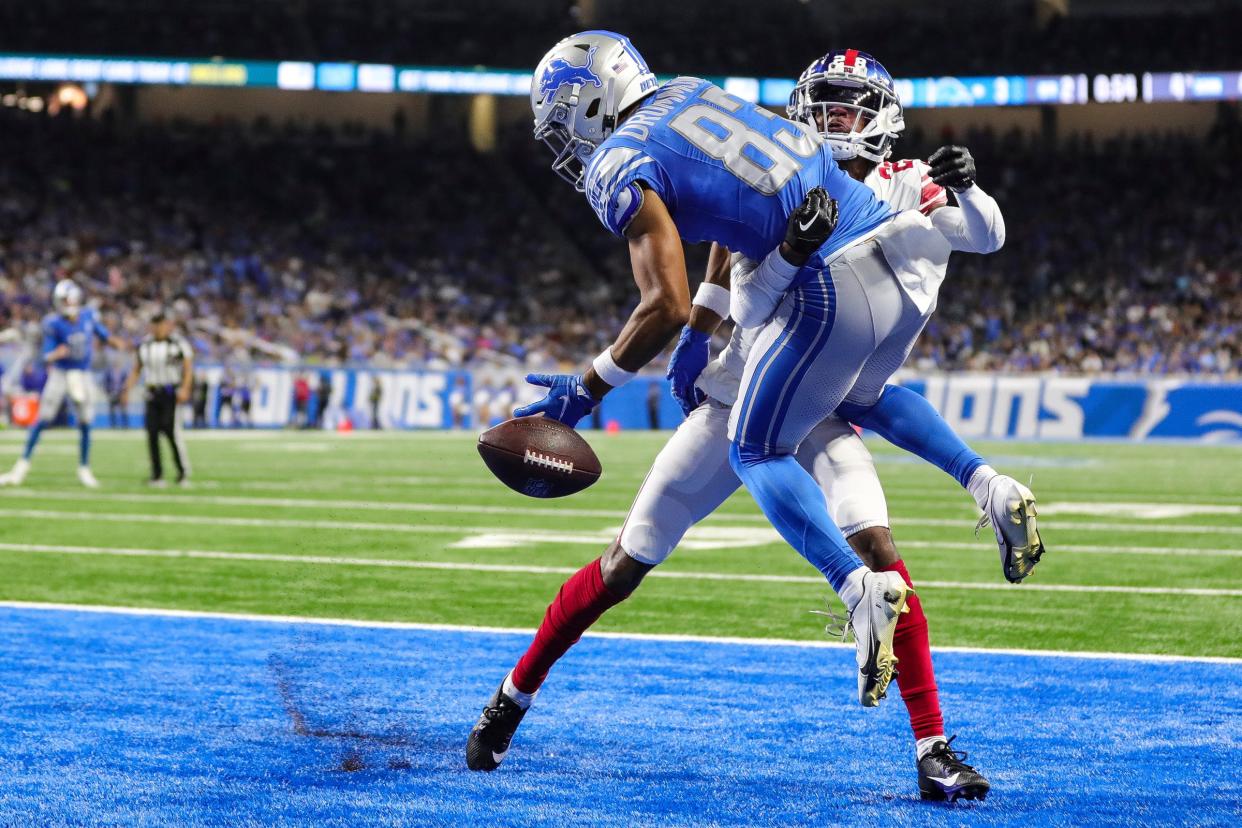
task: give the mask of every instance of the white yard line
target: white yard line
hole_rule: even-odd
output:
[[[76,512],[57,510],[0,508],[0,516],[61,521],[248,527],[390,532],[400,534],[439,534],[464,536],[453,544],[453,548],[504,548],[519,545],[553,544],[558,545],[605,545],[614,540],[619,530],[615,527],[552,532],[524,528],[454,524],[384,523],[314,519],[250,518],[226,516],[136,513]],[[680,546],[684,550],[707,551],[724,548],[742,548],[784,543],[773,530],[714,525],[693,527]],[[1052,551],[1095,554],[1212,557],[1242,557],[1242,550],[1222,548],[1176,547],[1152,547],[1076,544],[1052,546]],[[899,547],[908,549],[983,550],[991,546],[989,541],[967,542],[911,541],[899,541]]]
[[[571,575],[577,571],[577,567],[568,567],[352,557],[238,552],[209,550],[125,548],[64,545],[0,543],[0,551],[59,554],[218,560],[289,563],[320,566],[343,566],[545,575]],[[915,587],[934,589],[1079,593],[1109,593],[1171,596],[1242,597],[1242,589],[1154,587],[1110,585],[1056,584],[1032,583],[1014,585],[1001,581],[975,582],[920,580]],[[748,573],[694,572],[656,568],[648,574],[647,578],[705,581],[826,585],[823,577]]]
[[[444,514],[478,514],[541,517],[581,517],[625,519],[626,510],[586,509],[567,507],[498,506],[466,503],[386,502],[305,498],[248,497],[243,496],[124,493],[103,493],[72,490],[51,492],[35,490],[14,489],[0,494],[0,498],[45,499],[51,498],[90,502],[116,502],[234,506],[272,508],[348,509],[366,511]],[[1242,526],[1146,523],[1077,522],[1071,519],[1044,523],[1061,531],[1077,531],[1146,532],[1242,535]],[[893,526],[911,526],[959,528],[970,525],[967,519],[937,518],[894,518]],[[752,514],[716,513],[711,519],[766,524],[765,516]],[[963,512],[975,512],[963,506]]]
[[[534,629],[348,619],[188,610],[40,602],[0,601],[0,607],[51,612],[85,612],[102,614],[191,619],[209,619],[268,624],[289,624],[481,634],[533,635]],[[1132,653],[936,646],[933,651],[972,654],[1130,661],[1150,663],[1207,663],[1229,665],[1242,665],[1240,658]],[[853,645],[829,641],[666,634],[604,632],[588,631],[583,637],[593,638],[663,642],[819,649],[854,649]]]
[[[1112,555],[1129,555],[1195,557],[1242,557],[1242,549],[1198,547],[1158,547],[1055,543],[1050,548],[1049,554],[1066,553]],[[990,543],[978,542],[973,543],[933,541],[918,541],[901,539],[897,544],[899,549],[920,549],[976,551],[985,550],[994,551]]]

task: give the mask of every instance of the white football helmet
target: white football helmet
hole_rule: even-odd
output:
[[[82,307],[83,295],[81,288],[70,279],[61,279],[55,285],[52,298],[53,307],[57,313],[70,318],[76,318]]]
[[[584,190],[584,173],[591,153],[616,127],[619,114],[657,89],[658,81],[628,38],[609,31],[598,30],[579,33],[563,39],[540,60],[532,77],[531,102],[534,119],[534,138],[545,142],[556,155],[552,168],[580,192]]]

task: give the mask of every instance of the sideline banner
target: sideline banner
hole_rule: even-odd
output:
[[[1132,379],[986,374],[982,373],[932,374],[901,373],[894,380],[925,396],[964,439],[984,439],[1191,438],[1210,441],[1242,439],[1242,383],[1170,378]],[[201,369],[208,386],[203,418],[208,427],[226,426],[339,428],[432,429],[482,429],[509,417],[513,408],[538,397],[538,391],[523,384],[520,375],[500,377],[466,371],[347,369],[263,367],[233,377],[217,366]],[[581,427],[633,430],[674,429],[683,418],[662,377],[641,377],[612,393]],[[141,399],[134,399],[127,416],[131,425],[140,425]],[[107,408],[102,403],[96,414],[96,425],[109,425]]]

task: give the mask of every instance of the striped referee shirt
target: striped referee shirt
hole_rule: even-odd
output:
[[[144,373],[145,386],[153,387],[178,386],[182,381],[185,361],[193,357],[193,351],[187,340],[177,334],[173,334],[167,339],[160,340],[148,335],[141,343],[138,350],[138,358]]]

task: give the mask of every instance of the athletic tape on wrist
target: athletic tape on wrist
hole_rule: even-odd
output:
[[[722,286],[704,282],[699,286],[692,304],[703,307],[714,312],[723,320],[729,318],[730,296],[730,291]]]
[[[606,383],[614,388],[621,386],[635,378],[638,372],[628,371],[617,365],[611,353],[611,348],[606,348],[593,362],[593,367],[597,375]]]

